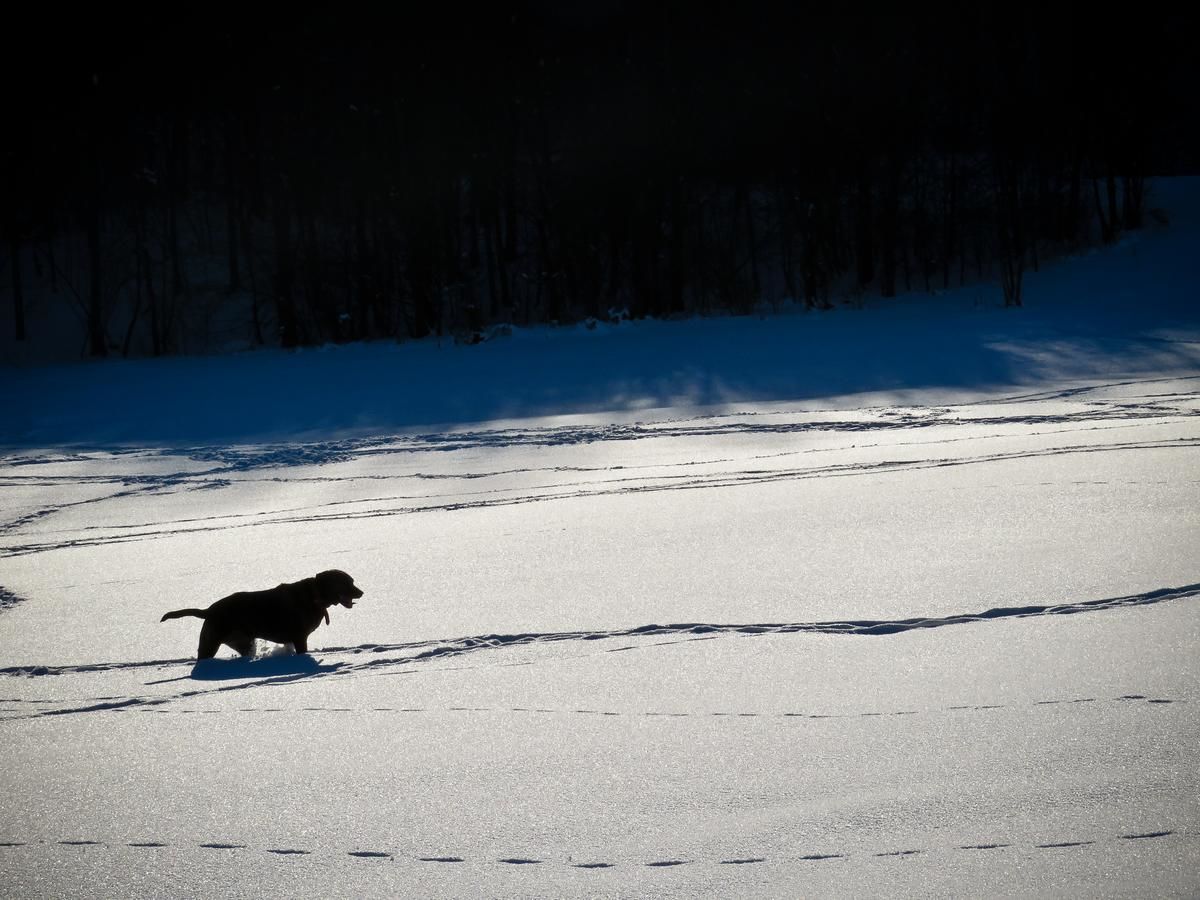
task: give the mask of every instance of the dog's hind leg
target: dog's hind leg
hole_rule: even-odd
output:
[[[211,621],[206,621],[201,630],[197,653],[197,659],[206,659],[214,657],[222,641],[219,628]]]
[[[255,654],[256,646],[255,638],[239,633],[227,636],[223,643],[229,646],[237,652],[241,657],[250,657]]]

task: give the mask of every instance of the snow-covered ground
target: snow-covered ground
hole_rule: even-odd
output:
[[[1200,189],[1183,181],[1159,187],[1172,228],[1029,275],[1026,310],[999,310],[982,289],[829,314],[528,331],[478,347],[366,345],[318,351],[11,369],[0,412],[0,735],[0,883],[6,896],[739,896],[1196,895],[1200,879]],[[312,635],[310,657],[272,653],[193,666],[198,621],[158,622],[161,612],[333,568],[350,571],[367,596]]]

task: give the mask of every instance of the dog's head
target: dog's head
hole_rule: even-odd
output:
[[[315,581],[327,607],[335,604],[339,604],[347,608],[352,608],[355,600],[363,596],[363,591],[356,586],[351,576],[340,570],[326,570],[315,576]]]

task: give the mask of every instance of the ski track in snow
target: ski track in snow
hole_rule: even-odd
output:
[[[1184,437],[1060,445],[954,456],[936,453],[918,458],[780,467],[764,463],[789,457],[814,457],[828,448],[803,447],[766,455],[625,466],[550,466],[542,468],[435,473],[416,470],[393,474],[288,476],[273,470],[326,466],[381,456],[411,457],[415,469],[426,452],[493,450],[524,446],[546,447],[669,438],[821,434],[827,435],[911,431],[915,440],[886,444],[888,448],[923,446],[932,450],[952,443],[1012,437],[1006,426],[1047,428],[1036,436],[1073,435],[1131,427],[1137,424],[1183,422],[1200,416],[1200,393],[1145,393],[1141,398],[1085,399],[1106,388],[1140,387],[1147,392],[1159,378],[978,401],[953,407],[857,409],[840,412],[732,412],[662,422],[457,431],[390,438],[359,438],[303,444],[157,449],[102,449],[38,455],[10,455],[0,476],[0,487],[75,487],[113,485],[112,493],[40,507],[0,522],[0,558],[230,529],[355,520],[663,491],[727,488],[820,478],[875,476],[907,471],[996,463],[1059,455],[1154,450],[1193,451],[1200,447],[1200,438]],[[45,520],[67,510],[171,492],[221,489],[256,480],[291,483],[355,481],[414,485],[412,491],[290,508],[113,525],[88,525],[57,531],[44,529]],[[49,475],[23,471],[40,465],[95,460],[100,456],[110,461],[184,460],[216,464],[207,469],[150,474],[129,472],[107,475]],[[511,487],[431,493],[420,488],[427,483],[469,484],[511,475],[543,475],[543,481],[518,490]],[[1067,400],[1080,404],[1070,411],[998,415],[986,407]],[[918,439],[916,434],[932,427],[991,429],[965,437],[949,434],[933,439]],[[863,450],[881,445],[863,444],[852,449]],[[755,422],[766,415],[776,421]]]

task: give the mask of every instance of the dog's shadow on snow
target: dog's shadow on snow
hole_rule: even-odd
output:
[[[200,660],[195,663],[189,677],[196,681],[257,680],[285,677],[296,678],[329,674],[341,668],[341,663],[324,664],[308,654],[299,654],[288,652],[276,652],[254,657],[218,658]]]

